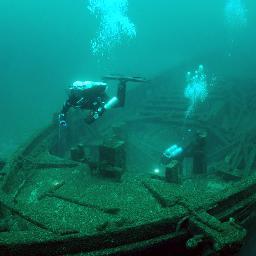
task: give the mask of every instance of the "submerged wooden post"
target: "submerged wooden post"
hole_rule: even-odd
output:
[[[113,140],[104,144],[99,147],[99,172],[101,176],[114,178],[119,179],[120,179],[126,168],[126,162],[125,145],[124,141],[118,140]]]
[[[166,167],[165,172],[165,178],[167,182],[173,183],[180,184],[181,182],[182,166],[180,161],[176,160],[172,160]]]
[[[195,174],[206,174],[207,172],[207,168],[206,151],[206,147],[207,133],[205,132],[198,132],[197,136],[196,141],[193,152],[193,169],[192,173]]]
[[[4,168],[5,164],[6,164],[4,160],[0,159],[0,170],[2,170]]]
[[[73,148],[75,147],[71,148],[70,152],[70,156],[73,161],[81,161],[83,160],[85,156],[84,147],[82,144],[78,144],[77,147]]]
[[[114,125],[112,127],[113,136],[119,140],[126,141],[126,137],[125,126],[127,124],[123,123],[118,123],[120,124]]]

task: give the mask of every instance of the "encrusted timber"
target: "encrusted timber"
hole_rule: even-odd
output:
[[[225,158],[222,156],[226,156],[229,155],[230,157],[229,163],[228,163],[230,172],[231,171],[237,169],[241,169],[241,163],[244,163],[243,172],[244,176],[247,177],[251,172],[255,163],[256,157],[256,151],[251,144],[251,143],[238,140],[235,140],[235,141],[223,147],[218,151],[210,155],[208,159],[212,160],[215,159],[221,159]],[[247,149],[251,146],[251,150]]]
[[[74,230],[59,230],[53,229],[48,225],[45,224],[34,218],[33,218],[27,214],[21,209],[11,202],[13,200],[7,196],[3,196],[3,194],[1,199],[0,197],[0,204],[3,208],[8,210],[9,211],[13,214],[26,221],[38,228],[45,231],[50,232],[57,235],[64,235],[72,233],[76,233],[80,231]],[[0,235],[0,253],[1,251],[1,241],[2,243],[1,236],[1,232]]]
[[[253,169],[254,164],[255,166],[256,154],[256,149],[254,147],[250,150],[252,151],[249,151],[245,162],[246,162],[245,171],[244,171],[246,175],[251,174],[251,173]]]
[[[23,146],[19,152],[17,152],[18,156],[21,157],[25,157],[31,154],[38,145],[40,145],[41,148],[42,143],[47,140],[48,137],[51,136],[54,131],[57,128],[56,125],[50,125],[37,134],[27,145]]]
[[[11,160],[5,166],[3,171],[7,173],[6,178],[5,180],[2,188],[4,192],[8,193],[11,191],[12,187],[18,186],[18,183],[22,182],[22,181],[25,177],[29,175],[29,172],[33,166],[33,164],[31,167],[31,162],[27,160],[27,157],[31,155],[32,151],[34,153],[35,149],[40,145],[40,149],[39,152],[42,152],[44,149],[44,147],[48,146],[48,140],[49,138],[57,128],[55,125],[51,125],[44,129],[29,142],[19,149]],[[14,184],[14,179],[17,184]]]
[[[254,131],[255,131],[255,127],[251,128],[253,129],[247,130],[245,131],[233,139],[233,142],[225,147],[224,147],[218,152],[213,154],[215,155],[220,155],[220,154],[225,156],[228,155],[230,159],[229,162],[230,170],[239,169],[243,169],[244,176],[247,177],[252,171],[255,165],[256,157],[256,150],[254,146],[254,142],[256,139]],[[213,155],[210,157],[212,158]]]
[[[241,176],[234,173],[229,172],[225,171],[224,171],[219,170],[214,173],[217,177],[219,177],[226,182],[232,182],[230,181],[236,182],[241,180],[242,178]]]
[[[48,197],[54,197],[60,200],[63,200],[68,202],[71,203],[82,206],[96,210],[100,211],[106,214],[114,215],[118,215],[118,214],[120,210],[119,208],[106,208],[95,205],[90,203],[82,202],[73,198],[69,198],[61,195],[55,194],[50,192],[50,193],[47,194]]]
[[[20,232],[14,236],[12,233],[0,234],[0,251],[6,254],[3,255],[30,256],[34,256],[36,251],[38,255],[65,255],[65,254],[98,252],[103,251],[97,255],[111,255],[103,252],[107,249],[115,249],[118,253],[122,246],[126,246],[125,251],[131,246],[137,245],[137,247],[146,242],[146,246],[148,246],[155,241],[161,242],[161,237],[165,236],[169,236],[171,241],[174,245],[187,238],[188,238],[187,233],[183,231],[175,232],[175,224],[179,221],[176,219],[169,219],[164,219],[143,225],[133,227],[129,227],[125,229],[109,232],[100,232],[90,236],[81,233],[79,234],[60,236],[46,232],[35,232],[31,231]],[[120,254],[112,254],[116,256]]]
[[[241,245],[246,235],[246,230],[238,224],[230,221],[223,222],[214,216],[205,211],[206,210],[195,209],[190,205],[182,199],[176,202],[176,203],[183,207],[187,212],[187,223],[188,221],[187,227],[193,235],[195,237],[201,236],[199,243],[206,243],[210,244],[212,250],[216,252],[221,252],[227,250],[231,251],[233,250],[235,251],[242,246]]]
[[[0,159],[0,169],[1,171],[4,167],[6,163],[6,162]]]
[[[169,200],[164,197],[148,184],[145,181],[141,184],[146,188],[159,204],[163,208],[173,207],[175,205],[179,205],[185,209],[186,213],[184,219],[189,223],[185,227],[189,228],[193,236],[203,235],[202,236],[201,242],[210,241],[212,248],[215,252],[224,250],[228,247],[237,249],[241,244],[246,234],[246,230],[237,224],[230,222],[221,222],[219,219],[203,210],[198,209],[194,209],[193,206],[188,203],[182,198],[177,198],[174,200]],[[178,227],[184,226],[180,221],[175,229],[177,230],[181,229]]]
[[[237,219],[241,222],[243,222],[245,217],[246,218],[250,216],[241,215],[241,213],[245,211],[246,208],[250,207],[254,208],[256,205],[256,176],[249,181],[248,183],[245,179],[244,184],[238,185],[235,186],[234,191],[224,191],[223,194],[223,199],[220,199],[216,205],[209,210],[208,209],[208,213],[214,216],[223,221],[225,221],[232,217]],[[250,212],[247,213],[250,214]]]
[[[204,211],[195,214],[189,218],[189,224],[191,229],[192,226],[196,235],[201,233],[205,236],[202,236],[202,241],[206,240],[211,241],[214,251],[219,252],[227,248],[230,250],[232,247],[235,250],[240,247],[246,235],[246,230],[239,225],[232,222],[222,222],[213,216]]]
[[[211,162],[212,161],[215,159],[223,159],[223,156],[226,156],[230,151],[231,150],[237,145],[239,144],[239,141],[234,141],[236,142],[233,142],[221,148],[217,151],[213,153],[211,155],[210,154],[208,158]]]
[[[68,162],[58,163],[46,163],[34,162],[30,162],[29,160],[29,164],[30,168],[37,169],[50,169],[57,168],[55,169],[62,168],[73,168],[79,165],[79,164],[75,162],[71,162],[71,160],[68,164]]]

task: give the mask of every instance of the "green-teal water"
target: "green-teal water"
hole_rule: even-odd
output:
[[[136,26],[137,36],[130,40],[124,39],[120,45],[111,49],[108,55],[104,57],[95,56],[91,53],[90,42],[95,36],[99,26],[99,20],[89,12],[87,0],[0,0],[0,157],[6,157],[12,152],[33,133],[38,129],[48,124],[52,119],[53,113],[59,111],[66,97],[66,88],[76,80],[99,80],[102,75],[113,73],[136,75],[152,78],[186,60],[208,56],[207,63],[214,63],[216,68],[211,72],[242,78],[256,79],[255,75],[256,59],[256,0],[245,0],[247,22],[246,26],[230,29],[225,22],[224,8],[227,1],[223,0],[129,0],[128,15],[130,19]]]
[[[53,112],[58,111],[65,98],[65,88],[74,81],[90,79],[98,80],[101,75],[110,73],[139,74],[148,77],[152,77],[187,58],[215,52],[226,61],[219,61],[220,70],[237,74],[237,69],[241,77],[254,74],[256,52],[255,48],[256,42],[255,28],[256,20],[256,3],[252,0],[244,0],[247,10],[248,24],[234,33],[229,33],[224,20],[224,0],[209,1],[199,0],[163,0],[157,1],[129,0],[128,15],[137,28],[137,37],[129,41],[124,40],[120,46],[113,49],[108,57],[99,59],[91,54],[90,47],[90,41],[94,37],[98,27],[98,21],[87,9],[87,0],[22,0],[0,0],[0,30],[1,34],[0,45],[0,94],[1,112],[0,141],[1,149],[14,146],[24,140],[33,131],[49,122]],[[231,40],[235,40],[232,50],[232,56],[227,58],[230,50]]]

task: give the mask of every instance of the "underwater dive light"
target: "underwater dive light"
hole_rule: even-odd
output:
[[[114,106],[118,104],[118,98],[116,97],[114,97],[108,101],[104,106],[104,107],[106,110],[109,109],[113,108]]]

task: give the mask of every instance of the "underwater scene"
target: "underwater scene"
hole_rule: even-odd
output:
[[[88,256],[169,256],[256,256],[256,0],[8,0],[0,0],[0,179],[0,256],[61,256],[65,255]]]

